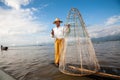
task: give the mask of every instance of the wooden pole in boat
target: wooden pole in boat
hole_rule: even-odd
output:
[[[120,76],[110,74],[101,72],[98,72],[90,70],[77,68],[73,66],[69,66],[70,68],[75,69],[81,71],[86,72],[100,76],[106,77],[117,78],[115,79],[120,79]]]

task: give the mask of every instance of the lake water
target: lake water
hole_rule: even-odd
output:
[[[10,75],[17,79],[18,80],[104,80],[104,78],[102,77],[90,76],[82,77],[78,77],[66,75],[60,72],[57,67],[53,64],[54,60],[54,45],[44,45],[42,46],[37,46],[19,47],[9,47],[9,50],[7,51],[0,52],[0,68]],[[119,75],[120,77],[120,41],[112,41],[108,42],[103,42],[96,44],[94,44],[95,49],[97,57],[101,67],[104,67],[106,70],[101,70],[104,72],[110,73],[116,72],[115,73],[115,75]],[[107,69],[109,70],[109,68],[112,71],[110,71],[107,71]]]

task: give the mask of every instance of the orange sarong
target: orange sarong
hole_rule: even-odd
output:
[[[55,42],[55,64],[59,64],[60,56],[61,52],[62,53],[64,45],[64,39],[56,39]]]

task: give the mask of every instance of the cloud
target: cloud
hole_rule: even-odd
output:
[[[47,39],[50,37],[46,34],[47,29],[47,25],[42,22],[43,21],[38,21],[36,16],[34,14],[35,11],[37,11],[37,8],[28,8],[24,9],[20,6],[22,5],[26,5],[29,4],[30,0],[3,0],[3,1],[6,5],[7,6],[13,7],[10,9],[5,9],[1,7],[0,8],[0,44],[7,45],[20,45],[35,44],[39,42],[40,43],[48,42],[51,41]]]
[[[6,33],[6,35],[10,34],[8,35],[12,34],[10,35],[17,34],[15,35],[20,34],[26,34],[35,33],[40,31],[45,30],[45,26],[44,29],[40,26],[44,26],[43,24],[39,22],[38,24],[38,22],[33,19],[35,19],[33,15],[32,17],[32,11],[31,9],[19,10],[20,11],[16,10],[18,11],[14,10],[8,10],[0,9],[0,13],[1,11],[0,16],[0,22],[1,20],[0,25],[0,29],[1,27],[0,32],[0,33],[4,33],[4,36]]]
[[[109,26],[105,27],[107,26],[96,25],[98,26],[88,27],[87,28],[91,38],[96,38],[108,36],[113,35],[111,36],[118,35],[119,34],[120,36],[120,25],[114,25],[107,27]]]
[[[110,16],[112,17],[108,18],[106,22],[102,24],[92,25],[88,27],[87,27],[89,34],[91,38],[96,38],[108,36],[112,35],[112,36],[120,34],[120,24],[115,24],[120,22],[120,16]]]
[[[19,9],[20,9],[23,4],[24,6],[29,4],[31,0],[2,0],[2,3],[3,1],[6,5],[18,10]]]
[[[110,25],[120,22],[120,16],[113,16],[109,18],[108,18],[106,22],[105,23],[106,27],[108,25]]]
[[[45,8],[48,7],[48,4],[45,4],[43,5],[39,8],[40,10]]]

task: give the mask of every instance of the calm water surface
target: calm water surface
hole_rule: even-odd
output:
[[[55,67],[53,63],[54,59],[54,46],[52,45],[53,46],[47,45],[49,46],[37,46],[19,47],[9,47],[9,50],[7,51],[0,52],[0,68],[6,72],[10,75],[14,77],[18,80],[104,80],[103,78],[94,76],[81,77],[69,76],[61,73],[56,66]],[[107,68],[105,69],[112,68],[113,73],[114,72],[116,72],[116,75],[120,75],[120,41],[114,41],[110,42],[103,42],[98,44],[94,44],[95,49],[97,57],[101,66]],[[106,72],[108,70],[103,70],[103,72]]]

